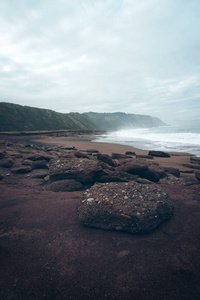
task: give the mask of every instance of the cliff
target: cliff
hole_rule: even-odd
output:
[[[51,110],[36,108],[14,104],[2,102],[0,104],[0,131],[26,131],[49,130],[62,130],[66,129],[73,130],[115,130],[123,128],[148,127],[155,127],[165,125],[160,119],[145,115],[127,114],[119,112],[120,113],[95,113],[91,112],[87,113],[69,113],[65,114],[56,112]]]

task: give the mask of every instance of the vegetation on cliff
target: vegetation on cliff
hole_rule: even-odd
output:
[[[24,131],[47,130],[60,130],[64,129],[75,130],[116,130],[122,128],[145,127],[154,127],[159,126],[164,124],[160,119],[151,117],[152,116],[130,114],[120,113],[94,113],[92,112],[79,114],[81,113],[59,113],[51,110],[36,108],[14,104],[2,102],[0,104],[0,131]]]

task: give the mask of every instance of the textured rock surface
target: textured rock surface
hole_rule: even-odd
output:
[[[126,231],[132,233],[147,233],[154,229],[161,223],[172,216],[173,212],[173,205],[168,195],[154,184],[148,185],[141,184],[131,181],[127,183],[112,183],[96,184],[85,192],[78,206],[79,217],[82,223],[87,226],[100,228],[106,230],[117,230]]]
[[[93,184],[94,182],[99,180],[99,179],[104,173],[101,166],[99,162],[95,160],[81,159],[75,158],[70,160],[66,159],[55,159],[51,160],[49,169],[50,171],[49,176],[50,174],[50,180],[51,180],[74,179],[84,184]]]
[[[107,154],[97,154],[97,159],[104,162],[109,165],[111,166],[115,166],[115,164],[112,158]]]
[[[200,164],[200,157],[199,157],[194,156],[190,157],[191,164],[192,163]]]
[[[170,167],[165,167],[164,170],[168,173],[173,175],[177,177],[180,177],[180,173],[179,169]]]

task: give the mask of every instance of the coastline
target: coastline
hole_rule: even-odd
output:
[[[144,150],[130,146],[115,143],[111,143],[95,142],[95,135],[81,135],[62,137],[57,137],[45,136],[40,139],[35,138],[31,141],[39,143],[41,142],[47,145],[54,145],[64,147],[69,147],[73,146],[81,151],[85,151],[89,149],[95,149],[102,153],[110,155],[114,152],[118,153],[123,154],[128,151],[132,151],[136,153],[136,155],[147,155],[151,149],[147,150]],[[164,167],[170,167],[179,168],[181,171],[186,172],[191,169],[182,165],[190,163],[190,157],[194,155],[182,152],[167,152],[170,154],[170,158],[154,157],[154,161]],[[190,176],[192,175],[187,175]]]

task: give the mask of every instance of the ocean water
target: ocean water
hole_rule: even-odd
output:
[[[147,150],[156,150],[172,152],[185,152],[193,154],[200,157],[200,124],[193,124],[193,126],[183,125],[164,126],[153,128],[149,128],[125,129],[108,133],[100,136],[96,136],[95,142],[117,143],[119,144],[132,146],[140,149]]]

